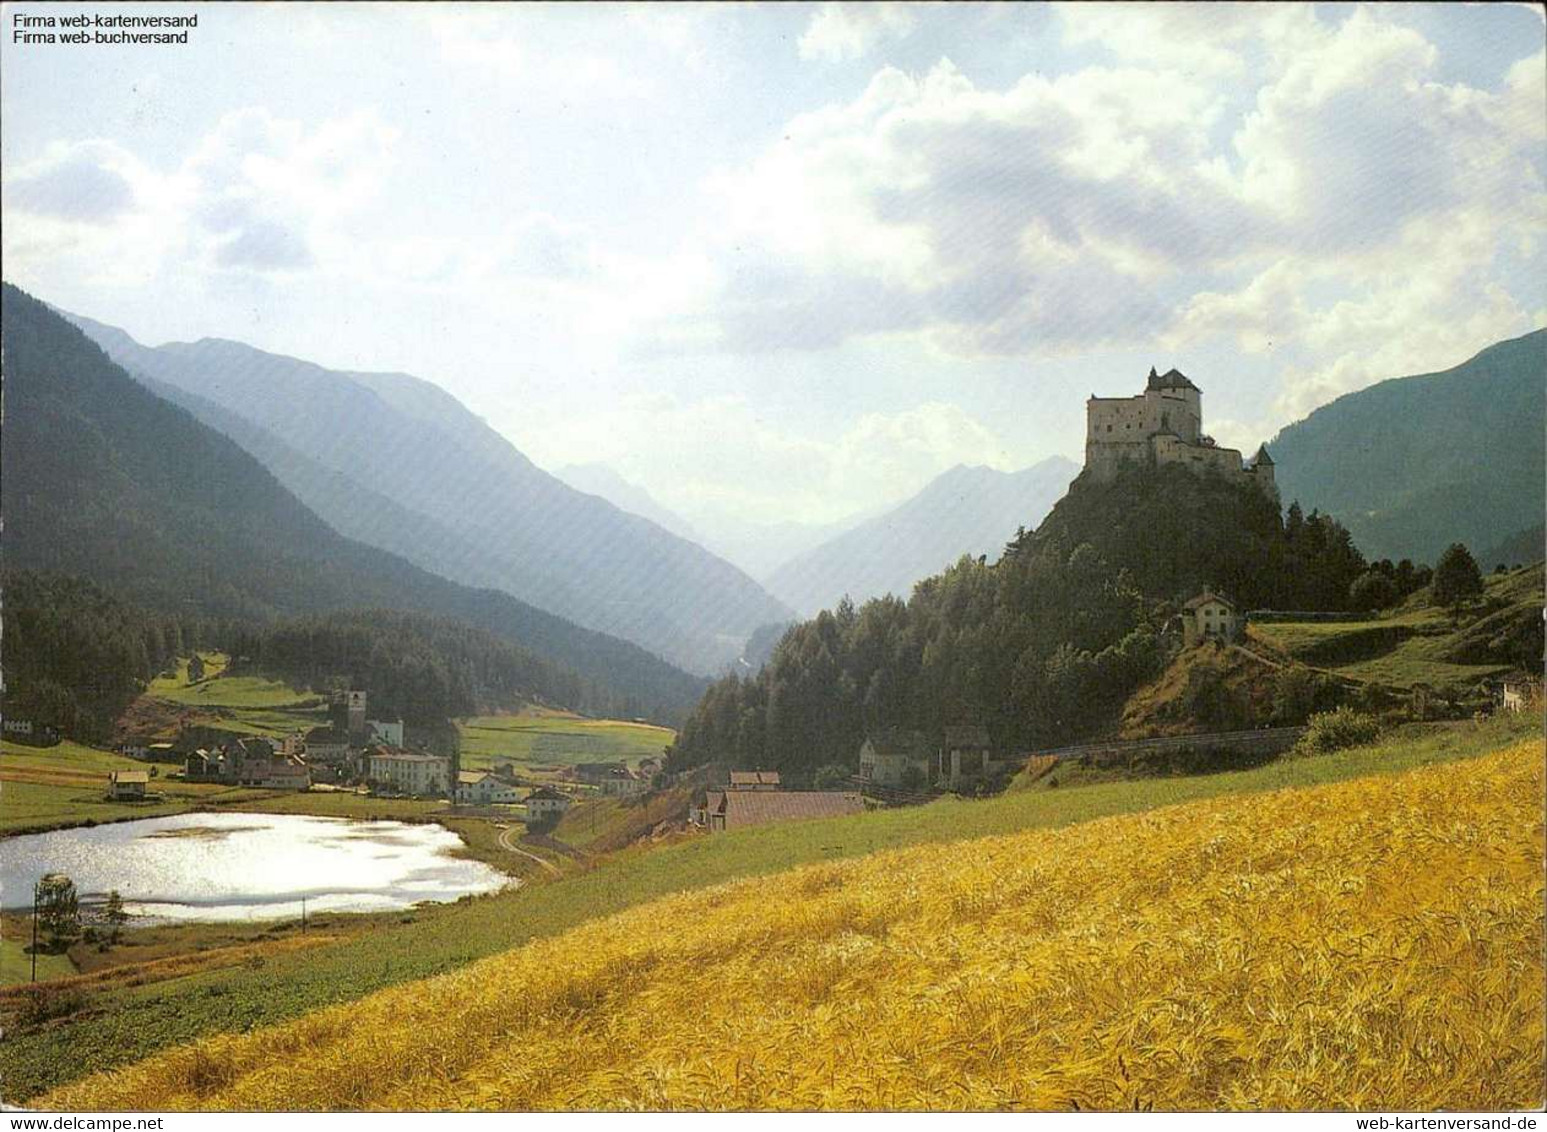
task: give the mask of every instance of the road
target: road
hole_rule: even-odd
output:
[[[536,863],[554,875],[561,875],[561,870],[549,861],[518,846],[512,841],[512,835],[517,833],[519,827],[507,826],[502,828],[498,840],[500,847],[508,851],[525,857]]]

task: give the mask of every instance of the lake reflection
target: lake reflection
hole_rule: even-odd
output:
[[[116,887],[131,914],[159,919],[233,920],[286,918],[299,915],[303,896],[308,912],[394,910],[422,901],[452,901],[463,895],[491,892],[511,883],[510,878],[483,863],[449,856],[463,844],[456,834],[441,825],[250,813],[192,813],[10,838],[0,842],[0,904],[9,909],[28,906],[33,884],[47,872],[68,874],[84,901],[97,900]]]

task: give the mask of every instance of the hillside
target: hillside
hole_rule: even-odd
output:
[[[341,537],[281,485],[258,461],[231,441],[134,381],[81,332],[36,300],[7,283],[3,305],[6,375],[3,461],[6,567],[85,576],[138,606],[182,616],[258,621],[346,609],[377,608],[429,613],[475,624],[556,666],[593,684],[597,698],[627,715],[652,714],[668,720],[692,703],[700,683],[632,644],[580,628],[498,592],[460,586],[387,553]]]
[[[1370,559],[1407,557],[1432,564],[1447,545],[1459,539],[1478,552],[1539,523],[1546,508],[1547,446],[1543,442],[1543,422],[1547,417],[1547,329],[1492,345],[1464,363],[1443,372],[1389,380],[1339,398],[1284,430],[1270,443],[1284,500],[1337,514]]]
[[[1535,740],[1468,763],[1243,798],[1227,798],[1043,832],[874,855],[663,900],[475,964],[250,1034],[214,1038],[41,1097],[44,1109],[914,1109],[1514,1109],[1542,1104],[1543,1035],[1541,758]]]
[[[730,676],[713,685],[683,727],[668,761],[673,770],[710,763],[770,768],[803,781],[825,766],[857,771],[859,748],[867,736],[894,726],[938,737],[946,727],[966,722],[986,727],[992,747],[1011,752],[1073,743],[1110,727],[1131,691],[1157,674],[1162,655],[1159,634],[1178,605],[1206,587],[1223,590],[1244,608],[1339,609],[1347,603],[1350,584],[1366,567],[1343,528],[1324,515],[1282,519],[1276,503],[1251,486],[1168,466],[1124,469],[1111,484],[1078,478],[1037,530],[1013,540],[996,564],[966,558],[918,584],[907,602],[889,596],[824,612],[786,632],[753,680]]]
[[[493,587],[583,626],[629,640],[693,672],[716,672],[738,656],[743,642],[757,626],[782,619],[788,612],[741,571],[695,544],[543,472],[483,421],[438,387],[408,375],[336,371],[227,340],[211,339],[146,348],[118,329],[73,314],[71,318],[134,377],[163,383],[197,396],[184,407],[252,454],[324,520],[350,536],[465,584]]]
[[[626,479],[607,465],[598,463],[568,465],[554,470],[554,476],[576,490],[602,498],[621,510],[646,519],[679,537],[702,546],[707,545],[701,534],[685,519],[666,508],[644,488]]]
[[[782,600],[807,617],[835,604],[846,594],[857,603],[889,593],[907,597],[914,584],[962,556],[997,558],[1019,529],[1037,526],[1080,469],[1063,457],[1052,457],[1019,472],[1007,473],[986,467],[957,466],[935,478],[916,495],[883,514],[867,520],[791,560],[767,576],[767,587]]]

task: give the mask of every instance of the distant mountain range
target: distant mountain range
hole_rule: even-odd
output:
[[[789,611],[740,570],[695,544],[594,494],[579,491],[537,467],[489,426],[439,387],[408,375],[335,371],[224,339],[145,347],[121,330],[77,315],[67,315],[133,376],[179,404],[261,461],[281,483],[336,530],[461,583],[498,589],[580,625],[629,640],[692,672],[712,673],[734,661],[754,629],[789,617]]]
[[[1054,456],[1018,472],[1008,473],[985,467],[957,466],[938,476],[914,496],[885,513],[865,521],[789,561],[766,577],[766,584],[774,594],[806,616],[834,605],[846,594],[857,603],[889,593],[907,597],[916,581],[935,574],[963,555],[997,558],[1019,527],[1036,528],[1081,469],[1069,459]]]
[[[609,701],[669,720],[695,702],[703,683],[635,645],[573,624],[497,591],[458,585],[389,553],[344,537],[328,526],[244,448],[132,379],[94,343],[44,304],[6,283],[0,305],[5,353],[4,443],[0,450],[5,512],[5,566],[86,577],[139,606],[193,616],[255,622],[346,609],[381,608],[434,614],[474,624],[594,683]],[[280,444],[271,433],[251,433],[245,440],[257,447]]]
[[[1405,557],[1432,564],[1450,542],[1462,541],[1476,554],[1541,523],[1547,501],[1547,446],[1543,437],[1547,414],[1547,329],[1488,347],[1463,364],[1442,372],[1389,380],[1341,397],[1282,430],[1269,445],[1285,505],[1297,498],[1306,511],[1316,508],[1334,515],[1349,529],[1360,549],[1371,559]]]

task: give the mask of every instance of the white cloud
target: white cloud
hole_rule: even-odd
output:
[[[801,59],[840,62],[863,57],[882,41],[904,37],[912,31],[916,22],[916,4],[878,1],[869,3],[847,2],[831,2],[820,4],[797,43]]]

